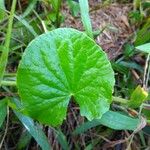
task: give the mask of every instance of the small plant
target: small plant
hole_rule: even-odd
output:
[[[135,0],[133,7],[134,11],[130,14],[131,20],[135,25],[135,28],[142,25],[144,26],[138,31],[134,40],[130,42],[130,36],[120,48],[114,47],[118,52],[124,47],[124,51],[115,60],[109,61],[104,51],[95,42],[97,35],[104,34],[103,29],[96,29],[91,23],[89,11],[95,15],[99,12],[97,8],[102,8],[103,4],[94,2],[92,7],[88,4],[88,0],[67,0],[66,2],[61,0],[44,0],[40,1],[34,0],[27,2],[27,6],[23,6],[19,1],[13,0],[12,3],[2,0],[0,3],[0,23],[2,24],[0,51],[0,126],[2,135],[0,139],[0,149],[21,149],[30,149],[35,144],[32,137],[43,150],[60,149],[68,150],[71,149],[94,149],[100,146],[106,149],[104,140],[110,141],[109,147],[120,146],[121,142],[123,148],[132,149],[132,142],[137,142],[133,136],[139,137],[140,148],[147,148],[148,142],[147,138],[144,134],[149,134],[150,129],[149,125],[150,121],[150,104],[144,101],[149,100],[149,94],[148,90],[150,67],[149,58],[150,52],[149,33],[149,23],[148,14],[150,6],[150,2],[147,1]],[[72,12],[71,21],[69,26],[76,25],[76,21],[80,16],[85,33],[72,28],[60,28],[65,18],[69,17]],[[115,130],[122,130],[119,138],[114,139]],[[80,115],[77,108],[68,104],[74,102],[79,105]],[[147,58],[145,63],[141,63],[141,59],[145,59],[147,53]],[[140,56],[135,48],[141,51]],[[97,21],[92,17],[94,25]],[[67,9],[68,14],[62,15]],[[69,105],[69,114],[66,113]],[[106,42],[111,43],[112,38]],[[18,61],[22,58],[18,67]],[[11,7],[9,15],[7,13]],[[15,134],[11,131],[15,129]],[[107,0],[105,4],[109,3],[111,5]],[[8,25],[6,22],[8,18]],[[112,10],[117,7],[116,5]],[[11,134],[15,135],[15,138]]]
[[[17,76],[17,82],[19,93],[21,97],[23,108],[21,111],[45,124],[56,126],[56,125],[60,125],[66,116],[67,107],[70,99],[74,100],[79,104],[80,108],[81,115],[86,117],[89,120],[100,119],[105,112],[109,110],[110,104],[112,100],[112,95],[114,83],[114,73],[108,60],[105,53],[102,50],[96,43],[85,34],[74,29],[66,28],[60,28],[47,33],[40,36],[31,42],[25,51],[19,66]]]

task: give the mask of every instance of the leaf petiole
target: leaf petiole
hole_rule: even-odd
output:
[[[1,82],[1,86],[16,86],[16,81],[10,81],[2,80]]]
[[[113,102],[119,102],[117,103],[127,104],[128,102],[128,100],[118,97],[114,97],[112,98]]]

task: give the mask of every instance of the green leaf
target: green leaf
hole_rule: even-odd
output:
[[[70,149],[67,141],[66,137],[60,129],[56,130],[55,131],[56,134],[58,136],[56,137],[63,150],[69,150]]]
[[[89,9],[88,0],[79,0],[80,9],[82,22],[86,32],[89,37],[93,38],[93,35],[91,22],[89,14]]]
[[[68,5],[70,8],[71,12],[73,16],[77,16],[79,14],[80,10],[79,3],[75,1],[69,0],[67,0]]]
[[[38,124],[34,124],[33,120],[30,118],[26,116],[15,110],[13,110],[13,111],[18,118],[27,130],[34,138],[36,141],[40,146],[43,150],[50,150],[52,149],[49,144],[48,141],[47,137],[46,136]],[[22,107],[20,103],[17,99],[13,99],[13,101],[12,99],[13,103],[15,103],[18,108],[18,109]]]
[[[0,100],[0,129],[4,121],[7,114],[7,103],[6,99],[2,99],[4,100]]]
[[[48,2],[50,2],[52,6],[53,10],[53,16],[55,19],[56,17],[55,25],[57,28],[59,27],[62,20],[62,18],[60,17],[62,17],[60,12],[61,10],[61,6],[62,0],[48,0]],[[54,17],[54,16],[55,16],[55,17]]]
[[[143,29],[141,29],[137,32],[137,36],[136,40],[134,44],[136,45],[134,46],[138,46],[144,44],[148,42],[150,42],[150,33],[149,26],[150,28],[149,23],[150,25],[150,19],[148,19],[144,26],[141,28]]]
[[[138,64],[132,61],[127,61],[129,62],[124,61],[121,61],[117,63],[123,67],[125,67],[131,69],[135,69],[141,72],[143,72],[143,67],[142,67]]]
[[[134,46],[128,43],[124,45],[124,49],[123,53],[125,56],[125,57],[129,58],[127,57],[132,57],[134,54],[135,53],[134,48],[135,50]]]
[[[19,139],[18,143],[17,144],[17,148],[15,149],[20,150],[21,150],[25,149],[30,142],[32,138],[31,134],[26,130],[24,131],[23,132],[20,138]]]
[[[21,17],[21,18],[25,18],[27,16],[32,12],[35,7],[37,2],[39,1],[37,0],[30,0],[28,6],[24,12],[23,13]]]
[[[93,144],[88,144],[90,145],[86,146],[84,150],[93,150],[94,149]]]
[[[15,15],[14,15],[17,20],[23,24],[34,37],[38,36],[38,35],[35,31],[33,27],[28,23],[28,21],[19,16]]]
[[[85,34],[81,32],[74,29],[66,28],[60,28],[42,35],[37,38],[31,42],[25,51],[19,66],[17,76],[17,84],[24,108],[22,111],[33,118],[45,124],[56,126],[61,124],[66,117],[66,113],[68,104],[71,98],[75,100],[79,104],[80,108],[81,115],[86,117],[90,120],[96,118],[100,118],[109,108],[111,102],[112,94],[114,83],[114,74],[110,64],[105,54],[99,46]]]
[[[148,44],[144,44],[136,47],[136,49],[140,50],[140,51],[150,54],[150,43],[146,43]]]
[[[55,11],[57,12],[61,4],[61,0],[50,0],[51,3]]]
[[[134,90],[128,103],[129,107],[136,108],[138,108],[146,99],[148,95],[148,93],[140,86],[136,86],[138,87]]]
[[[146,1],[142,3],[143,7],[143,9],[147,9],[150,8],[150,1]]]
[[[116,130],[133,130],[133,131],[137,128],[139,123],[140,123],[140,120],[139,119],[135,119],[128,116],[122,114],[118,112],[109,111],[107,112],[103,115],[101,119],[95,119],[91,121],[85,123],[76,128],[74,132],[72,133],[75,134],[80,134],[86,131],[91,128],[101,125],[103,125]]]

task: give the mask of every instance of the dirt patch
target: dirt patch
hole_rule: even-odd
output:
[[[128,21],[128,14],[130,10],[131,10],[130,5],[113,4],[108,6],[103,6],[101,3],[95,2],[94,3],[90,2],[90,16],[92,23],[93,31],[99,30],[104,31],[99,35],[97,36],[96,40],[99,45],[103,48],[108,55],[109,58],[112,59],[116,58],[122,51],[122,47],[127,40],[129,36],[133,33],[132,27],[130,25]],[[74,18],[71,14],[70,16],[70,12],[68,8],[63,9],[63,13],[66,17],[65,18],[65,22],[61,25],[64,27],[72,27],[81,30],[83,30],[83,28],[80,17]],[[63,6],[66,7],[66,6],[67,5]]]

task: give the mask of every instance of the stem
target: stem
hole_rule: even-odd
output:
[[[133,141],[134,135],[135,134],[132,134],[128,145],[126,149],[126,150],[130,150],[131,149],[131,145]]]
[[[128,104],[129,100],[118,97],[113,97],[112,100],[114,102],[120,103],[126,105]],[[144,109],[142,108],[150,110],[150,104],[144,103],[143,102],[141,106],[142,106],[140,109],[141,112],[141,108]]]
[[[61,4],[62,0],[58,0],[57,3],[56,17],[56,27],[59,27],[60,25],[60,17],[59,14],[60,16],[60,12]]]
[[[17,0],[13,0],[12,6],[11,9],[9,21],[8,26],[6,38],[5,45],[6,48],[9,49],[10,42],[12,30],[13,21],[14,17],[15,7],[16,9],[16,4]]]
[[[148,83],[150,72],[150,62],[148,60],[148,67],[147,71],[146,82],[145,80],[146,84],[145,82],[145,87],[148,88]]]
[[[1,63],[0,70],[0,87],[1,85],[1,84],[4,74],[7,63],[9,51],[10,42],[12,30],[13,21],[15,9],[17,0],[13,0],[11,10],[9,19],[7,32],[6,36],[5,45],[4,44],[5,51],[3,48],[2,54],[0,60],[0,65]]]
[[[79,0],[79,4],[80,8],[81,18],[83,26],[88,36],[92,38],[93,40],[93,36],[92,27],[91,20],[89,14],[89,5],[88,0]]]
[[[16,81],[8,81],[2,80],[1,83],[2,86],[16,86]]]
[[[44,31],[46,33],[48,31],[44,22],[45,21],[41,19],[37,12],[33,10],[34,13],[37,17],[41,23]]]
[[[4,76],[7,77],[16,77],[16,73],[5,73]]]
[[[144,72],[143,83],[143,87],[146,88],[146,78],[148,66],[149,58],[149,54],[148,54],[145,65]]]
[[[127,104],[128,102],[128,100],[118,97],[114,97],[111,99],[115,102],[122,103],[123,104]]]

